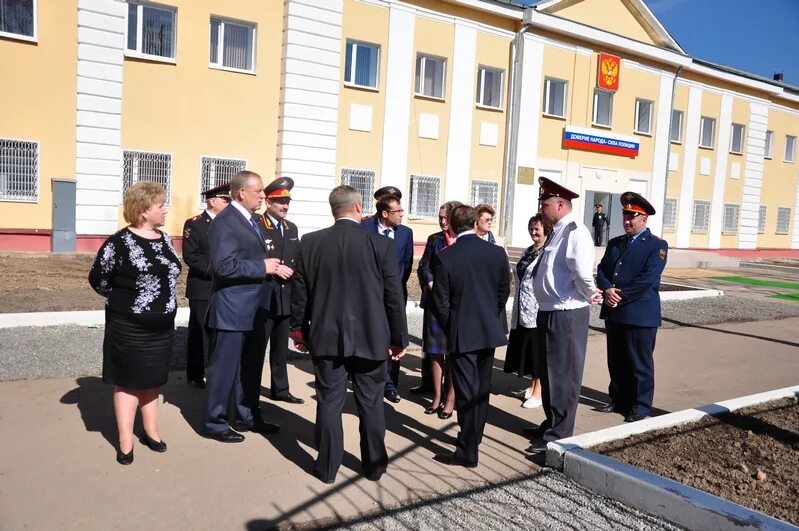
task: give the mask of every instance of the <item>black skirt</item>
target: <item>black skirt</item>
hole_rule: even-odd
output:
[[[525,328],[520,325],[510,331],[508,347],[507,348],[504,369],[505,373],[517,372],[519,376],[529,376],[533,378],[541,378],[540,358],[538,354],[538,328]]]
[[[105,314],[106,319],[103,349],[103,365],[102,380],[107,383],[134,389],[150,389],[162,386],[167,383],[174,338],[174,314],[146,317],[116,312],[107,308]]]

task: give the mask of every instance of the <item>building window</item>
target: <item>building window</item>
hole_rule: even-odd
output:
[[[568,81],[551,78],[545,78],[544,87],[543,113],[547,115],[561,117],[566,117],[566,98]]]
[[[471,186],[471,205],[486,204],[492,206],[496,212],[498,208],[498,183],[490,181],[473,180]]]
[[[678,110],[672,110],[671,124],[670,129],[670,141],[673,143],[682,143],[682,132],[683,112]]]
[[[765,230],[767,210],[767,206],[760,206],[758,216],[758,234],[764,234]]]
[[[503,70],[482,66],[478,66],[477,93],[476,101],[478,105],[500,109],[502,106],[502,96],[504,72]]]
[[[790,208],[782,207],[778,207],[777,211],[776,234],[788,234],[790,218],[791,210]]]
[[[662,215],[663,223],[663,230],[673,230],[676,228],[677,206],[677,198],[666,198],[664,202],[663,217]]]
[[[123,151],[123,193],[129,189],[135,183],[141,181],[150,181],[155,182],[163,186],[166,191],[166,204],[170,204],[171,190],[171,154],[134,151]]]
[[[209,157],[202,157],[201,162],[201,171],[200,194],[199,204],[202,209],[206,202],[202,194],[203,191],[228,183],[237,172],[245,170],[246,166],[246,161],[237,159],[228,159]]]
[[[346,50],[344,80],[347,84],[363,87],[378,88],[379,61],[379,54],[380,48],[378,45],[348,40],[347,39]]]
[[[345,168],[341,168],[341,184],[353,187],[360,192],[362,199],[363,212],[368,215],[374,212],[373,198],[376,173],[374,171]]]
[[[443,99],[445,86],[445,71],[446,59],[423,54],[418,54],[416,61],[416,81],[415,88],[416,94],[436,98]]]
[[[13,37],[29,37],[36,40],[36,24],[37,8],[35,0],[0,0],[0,35],[5,35]]]
[[[784,158],[785,162],[794,162],[796,158],[796,145],[797,137],[795,136],[787,135],[785,145],[785,156]]]
[[[708,226],[710,207],[710,202],[703,200],[695,200],[693,203],[692,230],[694,232],[707,232]]]
[[[211,18],[210,23],[210,56],[209,61],[212,66],[220,67],[249,72],[254,72],[255,68],[254,58],[255,54],[256,30],[254,25],[236,23],[221,19]]]
[[[22,141],[0,138],[0,201],[38,201],[38,163],[39,155],[37,142]]]
[[[410,215],[417,218],[432,219],[437,219],[439,208],[439,198],[440,178],[432,176],[411,175],[410,180],[410,193],[408,202]]]
[[[127,50],[135,54],[173,59],[175,58],[176,23],[176,10],[172,8],[147,4],[129,3],[128,7],[127,34]]]
[[[635,132],[648,135],[652,135],[652,115],[654,104],[652,101],[641,99],[636,99],[635,108]]]
[[[592,123],[596,125],[611,127],[613,93],[611,92],[599,89],[595,89],[594,94],[593,112]]]
[[[700,123],[700,140],[699,147],[708,148],[712,149],[714,147],[715,129],[715,119],[713,118],[702,116]]]
[[[741,124],[732,123],[731,138],[730,152],[736,154],[741,154],[743,151],[745,126]]]
[[[773,149],[774,131],[768,130],[766,133],[764,156],[767,159],[771,159],[773,155]]]
[[[723,217],[722,232],[738,232],[739,212],[740,206],[736,204],[724,204]]]

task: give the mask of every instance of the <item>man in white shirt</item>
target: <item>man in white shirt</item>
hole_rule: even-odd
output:
[[[537,429],[524,431],[533,437],[533,444],[526,451],[533,453],[545,452],[547,442],[571,436],[573,432],[584,367],[589,319],[589,305],[601,302],[601,292],[596,288],[593,277],[594,253],[594,241],[586,226],[578,222],[573,214],[571,201],[580,195],[541,176],[539,202],[543,220],[553,225],[553,231],[534,269],[534,292],[539,305],[537,324],[539,331],[539,353],[543,361],[542,397],[546,420]]]

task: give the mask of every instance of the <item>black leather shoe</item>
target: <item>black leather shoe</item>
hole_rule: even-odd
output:
[[[304,400],[298,397],[296,397],[289,393],[290,394],[278,396],[273,396],[270,398],[274,401],[280,401],[292,404],[304,404]]]
[[[315,477],[324,483],[328,484],[332,484],[335,482],[335,478],[325,478],[321,473],[314,469],[313,473],[314,477]]]
[[[161,453],[167,451],[167,444],[163,441],[156,441],[149,437],[149,436],[145,431],[139,438],[140,443],[148,447],[150,450]]]
[[[479,465],[477,461],[471,462],[458,457],[453,453],[443,454],[436,455],[432,458],[438,462],[450,466],[462,466],[468,468],[475,468]]]
[[[625,417],[624,421],[627,422],[635,422],[648,418],[648,415],[642,414],[630,414]]]
[[[622,408],[617,405],[612,401],[603,406],[595,408],[595,411],[606,413],[621,413],[623,412]]]
[[[432,387],[421,385],[417,386],[409,389],[409,392],[413,394],[423,394],[432,393],[433,391]]]
[[[524,428],[521,433],[525,436],[531,439],[541,439],[548,428],[547,424],[543,424],[539,426],[534,428]]]
[[[203,437],[215,440],[226,443],[236,443],[243,442],[245,438],[242,434],[238,433],[232,429],[228,428],[228,430],[223,432],[215,433],[202,433]]]
[[[186,382],[191,386],[200,389],[204,389],[206,388],[206,384],[204,380],[202,379],[190,379]]]
[[[391,402],[394,403],[398,403],[402,400],[401,399],[400,395],[395,391],[391,391],[393,392],[389,392],[385,393],[385,398]]]
[[[120,449],[117,449],[117,453],[116,458],[117,462],[122,465],[131,465],[134,459],[133,450],[132,448],[127,454],[122,453]]]
[[[525,449],[525,452],[532,454],[538,454],[546,451],[548,442],[543,440],[538,440]]]

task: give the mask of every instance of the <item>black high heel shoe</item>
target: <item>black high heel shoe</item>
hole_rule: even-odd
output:
[[[150,450],[161,453],[167,451],[167,444],[163,441],[156,441],[149,437],[149,435],[145,432],[140,436],[139,440],[142,444],[147,446]],[[131,459],[132,462],[132,456]]]
[[[131,465],[134,459],[133,451],[132,447],[130,451],[126,454],[122,453],[120,449],[117,449],[117,453],[116,458],[117,462],[122,465]]]
[[[446,420],[452,417],[453,413],[454,410],[449,412],[445,412],[442,407],[442,409],[438,411],[438,418],[444,420]]]
[[[431,405],[424,410],[424,414],[429,415],[431,415],[440,412],[443,406],[440,405],[434,408]]]

